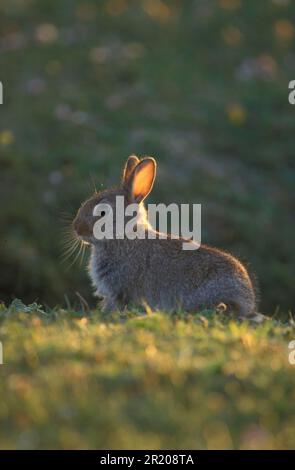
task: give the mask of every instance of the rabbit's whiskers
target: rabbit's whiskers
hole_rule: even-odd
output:
[[[83,262],[85,257],[85,249],[88,243],[79,238],[76,237],[70,224],[68,224],[61,229],[63,238],[61,241],[62,247],[61,259],[61,263],[63,264],[67,263],[67,269],[69,269],[78,261],[81,255],[80,264],[81,266]]]
[[[78,260],[82,252],[83,246],[83,245],[81,241],[82,240],[78,240],[78,248],[79,248],[74,258],[70,264],[69,263],[68,269],[70,269]]]

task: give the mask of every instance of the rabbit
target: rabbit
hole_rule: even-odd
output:
[[[86,243],[91,245],[91,254],[89,264],[89,272],[97,296],[103,299],[102,309],[106,312],[123,310],[126,306],[144,304],[153,309],[162,309],[170,311],[184,310],[190,312],[196,312],[202,309],[222,309],[236,314],[240,317],[254,315],[256,307],[256,295],[254,285],[246,269],[241,262],[230,254],[213,247],[203,245],[193,250],[182,250],[184,238],[175,238],[168,235],[166,239],[159,239],[158,234],[149,223],[144,201],[152,189],[155,180],[157,165],[155,159],[151,157],[139,158],[133,155],[128,158],[124,168],[121,186],[117,189],[109,189],[97,192],[80,207],[73,222],[73,227],[77,236]],[[99,204],[104,203],[115,209],[116,196],[123,196],[124,207],[134,203],[138,205],[138,213],[136,219],[136,228],[146,235],[153,233],[157,237],[129,239],[126,235],[121,239],[97,239],[93,233],[94,223],[99,217],[93,216],[94,208]]]

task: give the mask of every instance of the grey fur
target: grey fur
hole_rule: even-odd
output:
[[[155,177],[156,164],[153,159],[145,158],[135,165],[132,171],[125,171],[128,166],[134,166],[134,156],[131,165],[126,164],[122,186],[119,190],[109,190],[96,194],[82,205],[74,221],[74,227],[78,235],[91,245],[91,256],[89,266],[89,272],[97,295],[103,298],[104,311],[111,311],[124,308],[128,304],[147,304],[152,308],[158,308],[171,311],[181,308],[187,311],[196,311],[202,308],[216,308],[221,304],[225,304],[227,309],[235,312],[241,317],[253,314],[256,308],[255,291],[247,270],[236,258],[226,252],[204,245],[197,250],[182,250],[182,244],[184,240],[171,238],[163,239],[146,239],[98,240],[93,237],[93,207],[101,201],[114,205],[116,195],[124,195],[126,205],[136,200],[141,208],[136,225],[146,232],[154,230],[148,223],[143,200],[150,191]],[[136,195],[136,177],[145,167],[150,183]]]

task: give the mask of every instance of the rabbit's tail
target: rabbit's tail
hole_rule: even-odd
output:
[[[222,313],[234,313],[238,314],[239,317],[242,318],[250,317],[256,314],[256,307],[255,302],[253,302],[248,298],[243,298],[239,299],[239,298],[233,301],[223,302],[220,303],[215,307],[217,312]]]

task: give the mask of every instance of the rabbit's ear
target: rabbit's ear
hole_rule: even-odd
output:
[[[156,161],[150,157],[142,159],[133,172],[130,179],[129,184],[130,197],[138,203],[139,203],[145,199],[148,195],[152,189],[154,182],[156,174]]]
[[[134,155],[132,155],[127,159],[123,172],[122,181],[122,185],[125,186],[127,185],[131,175],[137,165],[140,161],[138,157]]]

